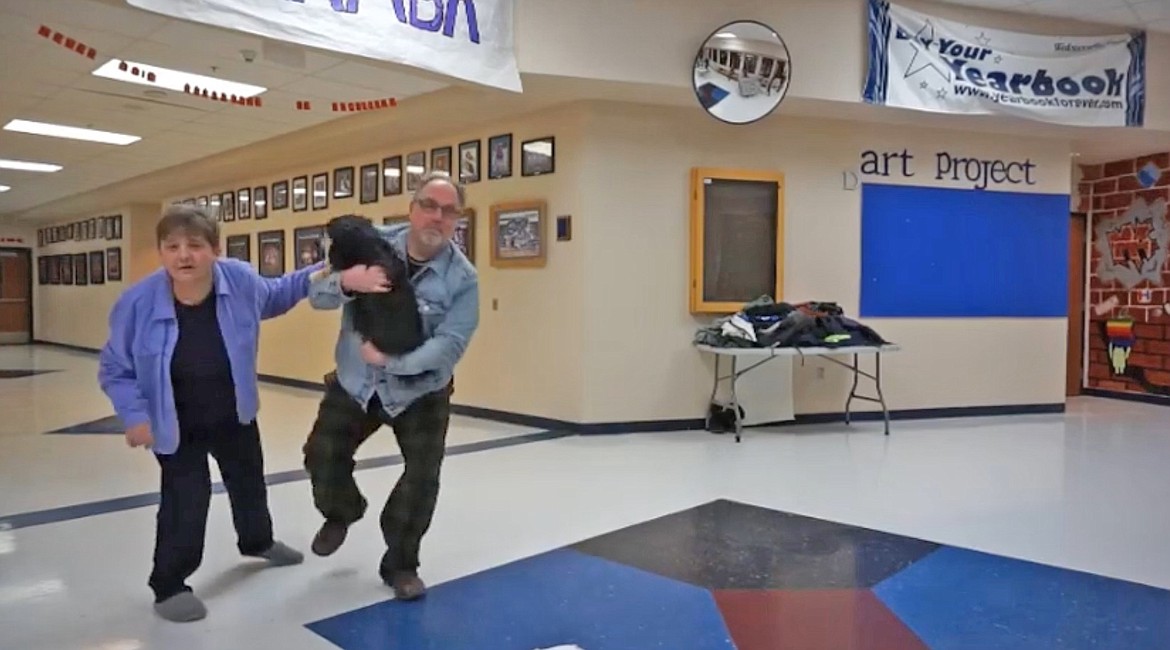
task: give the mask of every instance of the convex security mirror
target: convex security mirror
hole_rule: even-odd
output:
[[[714,31],[701,46],[694,60],[693,87],[700,105],[712,116],[727,123],[746,124],[757,121],[771,113],[780,103],[788,91],[791,69],[789,53],[785,43],[773,29],[757,21],[737,21],[725,25]]]

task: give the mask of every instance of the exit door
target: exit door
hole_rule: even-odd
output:
[[[30,343],[32,338],[32,317],[31,294],[32,290],[31,253],[28,249],[0,249],[0,344],[23,344]]]

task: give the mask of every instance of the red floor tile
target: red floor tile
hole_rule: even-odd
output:
[[[928,650],[927,646],[912,632],[868,590],[716,590],[714,596],[738,650]]]

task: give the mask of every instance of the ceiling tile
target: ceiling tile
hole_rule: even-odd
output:
[[[145,37],[170,21],[167,17],[126,6],[88,0],[42,0],[38,1],[10,0],[5,2],[2,10],[4,14],[20,16],[33,20],[84,41],[85,35],[81,32],[98,31],[109,31],[136,39]]]

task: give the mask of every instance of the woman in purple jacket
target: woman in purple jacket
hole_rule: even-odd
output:
[[[260,321],[286,313],[307,296],[311,275],[323,268],[318,264],[278,278],[262,278],[248,263],[219,257],[219,226],[198,208],[175,205],[167,210],[155,229],[162,268],[128,288],[113,307],[109,322],[109,339],[100,352],[99,382],[126,430],[125,437],[129,446],[151,448],[161,467],[161,492],[150,586],[155,596],[154,610],[167,621],[186,622],[204,618],[207,610],[185,582],[201,564],[211,491],[208,455],[216,459],[229,497],[240,553],[278,566],[299,564],[304,555],[274,539],[264,476],[262,450],[257,426],[258,396],[256,361]]]

